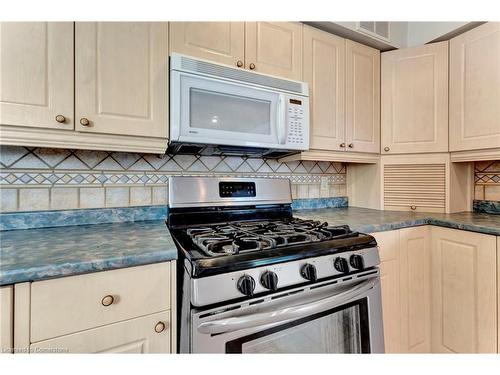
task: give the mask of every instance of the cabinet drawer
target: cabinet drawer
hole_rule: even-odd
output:
[[[170,353],[170,344],[171,340],[170,333],[170,311],[166,311],[109,325],[39,342],[30,346],[30,353],[124,353],[128,354],[135,353]]]
[[[169,309],[170,305],[170,263],[160,263],[149,265],[94,273],[31,283],[31,343],[108,324]]]

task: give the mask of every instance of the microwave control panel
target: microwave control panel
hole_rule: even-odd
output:
[[[308,105],[308,102],[302,99],[288,98],[286,118],[287,116],[287,140],[286,140],[288,144],[300,144],[304,143],[305,129],[305,119],[306,115],[305,110],[305,106]]]

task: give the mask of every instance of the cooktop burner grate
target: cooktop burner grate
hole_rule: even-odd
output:
[[[206,226],[186,229],[186,233],[191,239],[194,245],[204,252],[207,256],[214,257],[233,255],[248,252],[254,252],[287,246],[357,236],[358,232],[352,232],[347,225],[337,226],[330,226],[325,222],[293,218],[287,221],[256,221],[234,222],[222,225]]]

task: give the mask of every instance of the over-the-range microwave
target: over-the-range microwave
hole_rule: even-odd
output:
[[[170,143],[168,152],[210,155],[240,155],[277,157],[309,149],[309,103],[307,83],[289,80],[231,67],[174,53],[170,59]]]

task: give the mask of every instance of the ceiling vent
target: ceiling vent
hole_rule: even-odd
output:
[[[386,21],[364,21],[362,22],[358,22],[357,26],[357,30],[371,36],[384,41],[390,42],[390,23]]]

